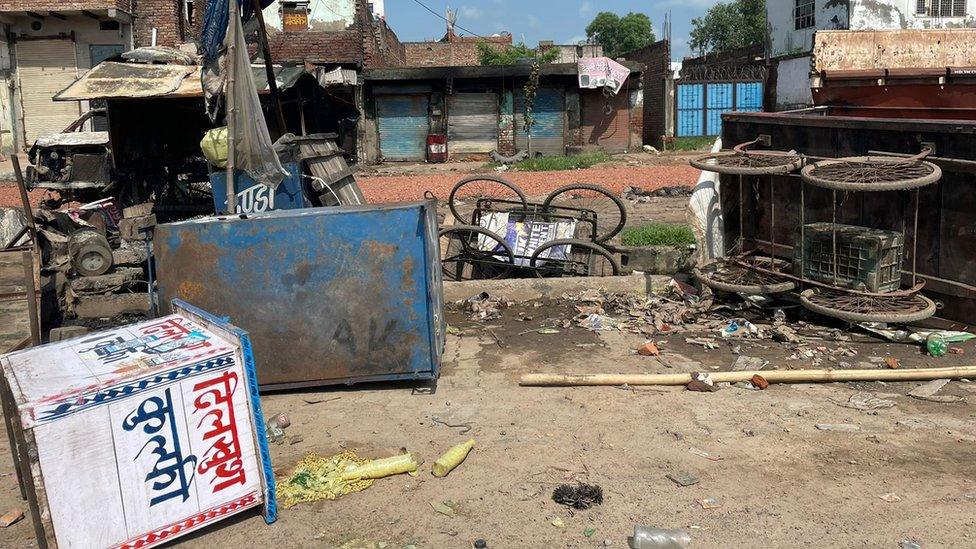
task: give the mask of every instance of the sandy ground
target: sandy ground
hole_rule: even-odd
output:
[[[662,360],[632,354],[644,338],[616,331],[598,335],[575,326],[553,336],[532,332],[548,318],[568,318],[573,312],[564,304],[502,310],[503,318],[485,323],[468,321],[466,313],[449,312],[448,321],[464,333],[448,337],[441,378],[435,394],[411,383],[357,386],[264,395],[265,413],[288,412],[293,422],[286,435],[304,437],[298,444],[271,445],[274,469],[282,475],[309,451],[327,455],[349,448],[371,457],[387,456],[405,447],[427,460],[419,476],[381,479],[364,492],[284,510],[272,527],[250,512],[181,541],[180,546],[205,548],[274,547],[337,547],[354,539],[388,544],[349,547],[465,548],[480,537],[496,548],[604,547],[624,547],[634,524],[689,529],[695,547],[895,547],[909,537],[927,547],[973,547],[976,542],[976,416],[970,403],[948,404],[917,400],[904,394],[920,383],[881,383],[774,386],[763,392],[729,387],[715,393],[693,393],[680,388],[519,388],[518,375],[528,372],[660,372],[727,367],[734,357],[728,344],[708,352],[684,342],[684,335],[664,339]],[[923,356],[915,346],[887,344],[856,334],[854,343],[823,342],[823,346],[856,348],[860,356],[896,356],[905,368],[965,364],[976,354],[976,343],[963,344],[966,354],[935,359]],[[606,502],[589,510],[571,512],[549,499],[556,484],[579,480],[601,485]],[[466,462],[445,479],[432,478],[428,468],[441,451],[471,435],[478,444]],[[778,368],[810,366],[802,361],[787,361],[784,345],[765,340],[739,342],[743,354],[766,357]],[[0,450],[0,512],[21,504],[4,436]],[[864,412],[836,405],[861,390],[896,401],[895,408]],[[0,531],[1,547],[34,547],[30,518]],[[953,382],[940,393],[976,399],[976,384]],[[430,501],[457,501],[459,516],[452,518],[435,513]],[[665,477],[683,470],[698,476],[700,483],[681,488]],[[848,423],[860,426],[859,432],[819,431],[818,423]],[[718,509],[704,509],[696,500],[712,497],[722,502]],[[434,417],[453,425],[470,424],[470,434],[433,422]],[[515,322],[518,311],[534,316],[531,322]],[[879,496],[893,493],[901,500],[889,504]],[[566,524],[562,529],[551,524],[557,516]],[[706,451],[712,459],[692,453],[691,449]],[[590,539],[583,535],[587,528],[597,529]]]

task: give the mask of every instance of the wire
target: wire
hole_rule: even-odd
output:
[[[435,16],[445,21],[446,22],[451,23],[447,18],[440,14],[436,12],[419,0],[412,0],[416,3]],[[463,31],[480,38],[487,38],[467,29],[459,25],[455,22],[453,26]]]

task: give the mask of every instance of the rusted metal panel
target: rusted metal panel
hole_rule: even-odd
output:
[[[826,78],[820,87],[813,88],[812,93],[815,105],[832,107],[833,114],[887,118],[976,120],[976,84],[940,83],[938,78],[929,77],[928,81],[896,82],[889,80],[880,86],[877,80],[837,81]]]
[[[960,28],[956,29],[920,29],[864,31],[817,31],[814,41],[814,66],[816,71],[899,68],[968,67],[976,65],[976,29]]]
[[[160,304],[178,297],[227,318],[251,334],[258,366],[258,380],[264,388],[281,388],[395,379],[435,379],[438,373],[443,339],[442,292],[436,235],[436,211],[433,201],[395,205],[287,210],[246,216],[209,218],[156,226],[155,237]]]
[[[921,188],[918,193],[919,205],[918,240],[916,249],[913,225],[914,205],[912,192],[837,193],[837,222],[906,232],[905,261],[903,265],[904,281],[908,281],[914,249],[918,274],[927,283],[925,294],[944,305],[936,315],[962,326],[976,325],[976,195],[971,164],[948,161],[939,164],[944,170],[940,183]],[[933,144],[939,158],[976,161],[976,125],[955,120],[913,120],[825,115],[823,109],[796,113],[734,113],[723,116],[723,143],[734,144],[750,140],[761,134],[770,135],[773,149],[794,150],[811,156],[836,157],[867,155],[870,150],[917,154],[922,142]],[[744,207],[744,230],[747,246],[769,251],[770,217],[775,207],[775,237],[777,256],[790,258],[795,241],[795,229],[801,222],[801,203],[805,204],[802,222],[831,221],[833,192],[805,184],[802,202],[799,177],[795,175],[745,179]],[[738,211],[738,178],[724,175],[720,183],[727,243],[734,244],[739,234]],[[774,189],[770,200],[770,182]]]

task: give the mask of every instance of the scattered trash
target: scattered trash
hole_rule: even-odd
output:
[[[899,549],[921,549],[921,544],[917,540],[908,538],[903,540],[899,544]]]
[[[705,350],[718,349],[719,347],[718,343],[714,339],[708,338],[686,338],[685,341],[686,343],[695,345],[699,345],[703,346]]]
[[[691,453],[712,461],[721,461],[723,458],[719,456],[714,456],[703,450],[694,447],[690,447],[688,451]]]
[[[894,493],[887,493],[879,496],[879,498],[888,503],[900,502],[903,499]]]
[[[943,336],[937,333],[932,333],[926,339],[926,348],[929,354],[934,357],[941,357],[948,353],[948,344]]]
[[[948,349],[949,353],[954,354],[964,354],[965,352],[963,348],[954,346],[950,346]]]
[[[577,509],[587,509],[595,505],[603,504],[603,489],[598,485],[580,483],[576,485],[564,484],[557,487],[552,494],[552,500],[557,503]]]
[[[550,335],[557,334],[561,333],[561,331],[557,329],[551,328],[541,328],[535,331],[538,333],[544,335]]]
[[[461,336],[463,332],[462,331],[462,330],[452,325],[448,324],[446,328],[446,333],[452,335],[457,336]]]
[[[628,543],[631,549],[683,549],[689,546],[691,542],[691,537],[689,533],[683,530],[671,529],[665,529],[643,526],[634,526],[634,535],[628,538]]]
[[[831,398],[830,401],[840,406],[864,411],[882,409],[894,407],[896,403],[892,400],[884,399],[876,397],[870,393],[864,392],[859,392],[854,394],[846,401],[841,401]]]
[[[670,473],[666,475],[668,479],[680,486],[685,487],[691,486],[699,483],[700,479],[696,476],[686,471],[679,471],[674,473]]]
[[[708,497],[702,499],[696,500],[699,504],[704,510],[708,510],[720,508],[723,504],[717,498],[713,497]]]
[[[802,340],[792,328],[784,325],[780,325],[773,327],[771,334],[774,340],[787,343],[795,344],[802,342]]]
[[[458,444],[451,448],[435,461],[432,467],[432,474],[436,477],[444,477],[463,462],[475,445],[475,439],[469,439],[468,441]]]
[[[948,379],[936,379],[915,388],[908,392],[909,396],[922,399],[931,397],[937,393],[951,381]]]
[[[473,543],[473,548],[476,549],[487,549],[488,545],[486,541],[483,539],[478,538],[480,539],[476,539]]]
[[[590,527],[585,529],[584,528],[583,535],[588,538],[589,538],[593,536],[593,535],[597,530],[596,528]]]
[[[430,501],[429,504],[436,512],[449,517],[453,517],[457,516],[456,505],[453,501],[446,500],[444,501]]]
[[[754,371],[761,370],[769,364],[769,361],[761,358],[743,355],[739,355],[732,364],[731,369],[733,371]]]
[[[551,522],[552,525],[558,528],[565,528],[565,522],[559,517],[555,517]]]
[[[353,451],[346,451],[327,457],[310,454],[300,461],[287,477],[279,480],[277,488],[277,497],[285,509],[301,503],[308,503],[325,499],[333,500],[349,493],[361,491],[371,486],[376,478],[417,470],[419,465],[409,453],[374,461],[358,457]]]
[[[884,363],[888,368],[893,369],[898,369],[900,366],[900,362],[897,358],[891,357],[884,357]]]
[[[753,375],[750,381],[751,384],[761,390],[764,390],[769,387],[769,382],[759,374]]]
[[[606,315],[594,314],[586,315],[586,317],[578,322],[581,327],[582,327],[592,331],[611,331],[618,328],[618,322],[614,319]]]
[[[416,471],[419,467],[419,463],[414,458],[410,452],[398,455],[370,461],[356,465],[346,467],[342,473],[341,478],[346,481],[352,481],[364,479],[376,479],[403,473],[408,473]]]
[[[699,380],[694,379],[686,385],[687,390],[695,392],[716,392],[720,390],[717,386],[709,384]]]
[[[25,517],[24,511],[18,508],[13,508],[4,513],[0,518],[0,528],[6,528],[16,523]]]
[[[728,325],[720,332],[723,338],[734,337],[762,337],[759,328],[747,320],[742,318],[738,318],[730,321]]]
[[[860,431],[860,426],[853,424],[816,424],[815,428],[822,431],[852,432]]]
[[[637,353],[642,356],[660,356],[660,350],[654,342],[650,341],[647,341],[638,348]]]
[[[267,438],[269,443],[281,443],[284,441],[285,433],[284,429],[290,426],[290,418],[284,413],[280,413],[272,416],[266,422],[266,428]]]
[[[453,424],[445,421],[437,416],[431,416],[431,420],[435,423],[443,425],[450,428],[457,428],[461,429],[458,434],[466,434],[472,430],[472,425],[469,423],[459,423]]]

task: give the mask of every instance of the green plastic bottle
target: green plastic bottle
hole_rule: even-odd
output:
[[[939,334],[930,334],[926,340],[926,346],[929,354],[934,357],[940,357],[945,355],[948,351],[948,345],[945,339]]]

